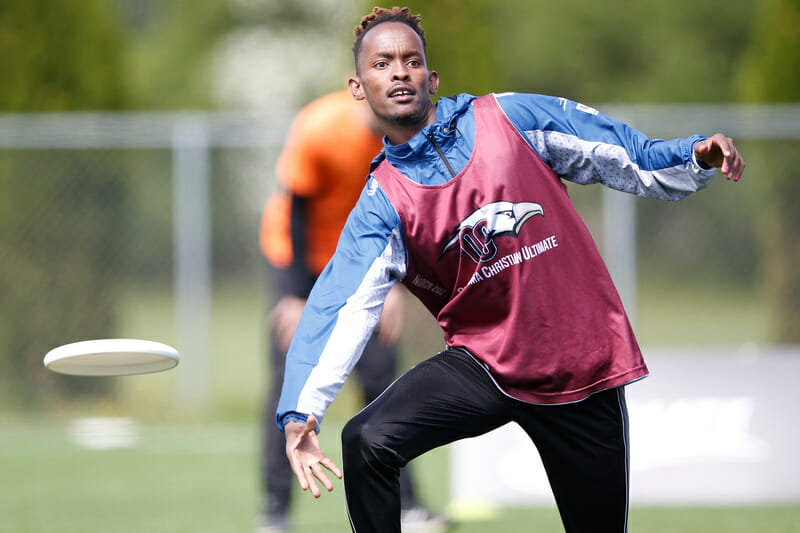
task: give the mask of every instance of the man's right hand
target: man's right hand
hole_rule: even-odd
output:
[[[342,472],[334,462],[324,455],[320,447],[316,432],[316,418],[311,414],[305,423],[290,421],[284,426],[286,441],[286,453],[293,471],[304,491],[310,489],[315,498],[320,497],[321,492],[314,478],[322,483],[329,492],[333,490],[333,484],[322,469],[323,465],[338,478],[342,479]]]

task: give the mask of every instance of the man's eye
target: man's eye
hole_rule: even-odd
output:
[[[421,66],[421,62],[417,60],[411,60],[407,63],[412,67],[417,67]]]
[[[383,61],[378,61],[380,62],[375,63],[375,67],[378,68],[384,68],[388,65],[387,63]]]

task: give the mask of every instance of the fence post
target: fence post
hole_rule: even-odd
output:
[[[603,255],[631,322],[635,327],[637,307],[636,214],[637,197],[602,187]]]
[[[210,163],[208,129],[206,122],[200,117],[181,116],[174,121],[172,130],[173,230],[175,301],[178,349],[181,354],[181,363],[178,368],[177,391],[178,400],[197,407],[203,407],[208,403],[210,387],[210,358],[211,262],[210,204],[209,199]]]

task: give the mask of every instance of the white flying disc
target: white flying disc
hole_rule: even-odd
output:
[[[176,349],[168,345],[154,341],[135,339],[101,339],[76,342],[60,346],[48,352],[44,359],[44,364],[49,370],[64,374],[88,376],[114,376],[150,373],[167,370],[176,366],[179,362],[179,355]]]

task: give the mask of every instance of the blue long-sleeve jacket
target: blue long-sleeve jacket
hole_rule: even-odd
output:
[[[289,420],[304,420],[311,413],[320,421],[354,366],[379,319],[386,296],[393,284],[406,275],[406,248],[398,214],[375,180],[370,178],[348,219],[333,257],[321,275],[310,295],[288,353],[283,388],[276,417],[280,428]],[[614,189],[642,196],[667,200],[678,200],[709,184],[715,171],[702,168],[693,157],[693,144],[705,137],[699,135],[666,141],[648,139],[645,135],[586,106],[561,98],[530,94],[506,93],[496,95],[502,110],[544,162],[562,178],[580,184],[601,183]],[[475,139],[475,123],[471,95],[462,94],[451,98],[441,98],[437,104],[436,120],[403,145],[393,146],[387,140],[376,162],[384,158],[410,179],[425,185],[443,184],[461,171],[469,160]]]

